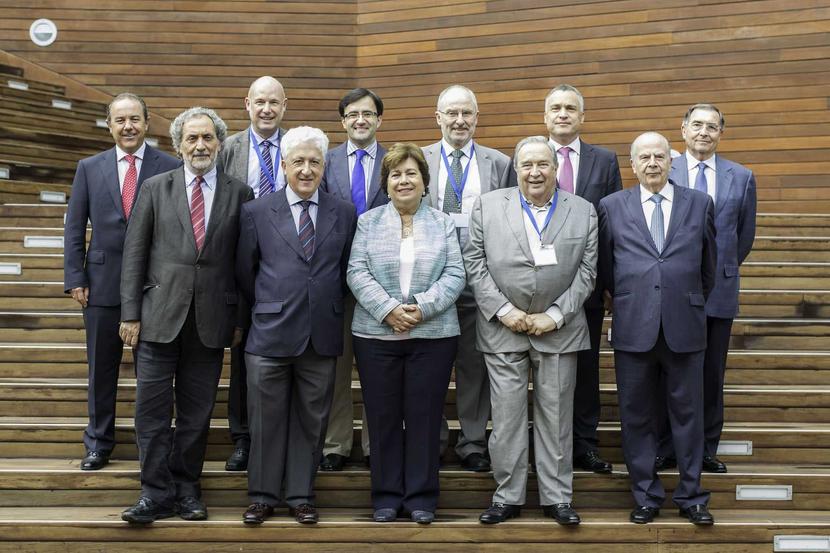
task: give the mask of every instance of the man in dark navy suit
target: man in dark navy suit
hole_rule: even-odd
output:
[[[665,497],[665,491],[655,470],[657,435],[654,421],[659,412],[661,393],[667,404],[680,476],[672,497],[681,514],[697,525],[712,525],[713,519],[707,508],[709,493],[701,488],[700,478],[703,453],[703,362],[706,345],[706,318],[704,306],[715,280],[716,255],[713,202],[707,194],[673,184],[668,178],[670,163],[670,145],[663,135],[652,132],[639,136],[631,146],[631,163],[640,185],[613,194],[601,200],[599,215],[600,252],[599,266],[605,288],[612,298],[613,319],[611,341],[614,351],[622,434],[622,445],[636,507],[629,516],[633,523],[649,523],[657,516]]]
[[[107,124],[115,143],[114,147],[79,162],[74,179],[65,222],[64,284],[66,292],[82,306],[86,335],[89,376],[88,406],[89,420],[83,436],[86,454],[80,465],[82,470],[96,470],[105,466],[115,445],[115,412],[118,374],[124,345],[118,334],[121,304],[119,289],[123,245],[128,221],[137,193],[145,179],[178,167],[180,161],[146,144],[145,135],[149,126],[148,110],[142,98],[130,93],[122,93],[114,98],[107,108]],[[88,249],[86,243],[87,221],[91,222],[93,231]]]
[[[681,130],[687,148],[685,154],[673,159],[669,178],[678,185],[706,192],[714,201],[718,261],[714,288],[706,301],[707,329],[707,343],[704,361],[704,446],[703,471],[721,473],[727,472],[727,466],[716,457],[724,420],[723,389],[727,355],[733,320],[738,312],[739,284],[739,268],[750,252],[754,241],[756,224],[756,184],[752,171],[715,153],[724,130],[725,120],[720,110],[712,104],[696,104],[689,108],[684,117]],[[666,423],[662,432],[657,469],[670,468],[676,464],[671,442],[671,434]]]

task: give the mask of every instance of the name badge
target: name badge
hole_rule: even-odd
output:
[[[534,265],[539,266],[555,265],[558,263],[554,247],[552,244],[542,244],[538,250],[534,251]]]
[[[458,228],[465,228],[469,227],[469,223],[470,215],[467,213],[450,213],[451,217],[457,229]]]

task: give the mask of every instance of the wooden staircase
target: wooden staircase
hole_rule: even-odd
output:
[[[642,527],[627,522],[632,501],[622,460],[612,354],[605,343],[601,356],[601,453],[616,464],[612,475],[576,472],[574,502],[584,520],[578,528],[564,528],[541,516],[533,473],[529,481],[528,506],[519,519],[490,528],[477,523],[495,488],[491,475],[463,472],[450,451],[441,472],[441,496],[437,522],[427,528],[404,522],[380,525],[371,521],[370,476],[357,449],[344,473],[319,473],[316,484],[322,522],[313,528],[299,526],[283,511],[258,529],[243,526],[241,516],[247,503],[245,474],[224,472],[222,463],[232,448],[227,429],[228,354],[213,415],[202,487],[211,515],[206,522],[159,521],[147,528],[134,528],[120,520],[120,511],[138,498],[139,479],[133,422],[135,383],[131,351],[125,348],[118,394],[117,444],[111,464],[99,472],[81,472],[77,466],[84,452],[81,438],[86,422],[86,359],[83,324],[78,306],[63,293],[61,242],[65,205],[37,204],[40,190],[68,192],[76,159],[111,146],[105,131],[95,126],[104,113],[101,105],[77,104],[78,109],[49,111],[46,102],[63,91],[33,84],[28,91],[7,88],[5,78],[24,79],[0,66],[0,167],[8,167],[11,179],[0,179],[0,378],[0,551],[216,552],[333,551],[392,552],[501,551],[518,545],[525,552],[737,552],[772,551],[776,542],[787,551],[813,550],[830,537],[830,215],[760,214],[755,247],[742,271],[741,314],[734,324],[725,398],[726,420],[720,457],[729,465],[729,474],[704,474],[704,486],[712,491],[711,507],[717,522],[713,528],[697,528],[680,518],[668,502],[656,522]],[[62,133],[54,163],[41,164],[44,137],[61,117]],[[445,403],[453,441],[458,431],[453,383]],[[675,485],[677,471],[666,471],[664,481],[670,490]],[[351,387],[356,402],[361,398],[356,376]],[[355,411],[355,436],[359,439],[361,419]],[[50,116],[39,119],[26,115],[35,112]],[[40,247],[25,246],[35,236]]]

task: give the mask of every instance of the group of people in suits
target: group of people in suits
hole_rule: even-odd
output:
[[[755,226],[755,181],[750,171],[715,154],[726,121],[716,106],[701,103],[688,109],[680,129],[688,149],[673,161],[668,139],[652,131],[634,139],[629,158],[639,185],[624,191],[616,153],[581,140],[585,98],[574,86],[558,85],[544,99],[547,135],[521,139],[511,158],[474,140],[479,111],[473,90],[452,84],[438,95],[435,115],[442,139],[424,148],[406,142],[385,148],[376,141],[385,106],[376,93],[359,87],[342,96],[338,109],[348,140],[332,149],[324,132],[310,127],[281,128],[288,101],[280,81],[266,75],[252,82],[244,103],[252,125],[228,138],[225,122],[210,108],[189,108],[174,119],[169,129],[178,160],[145,144],[149,118],[144,100],[130,93],[118,94],[108,107],[107,120],[116,147],[78,163],[65,226],[65,289],[83,307],[89,364],[89,417],[81,470],[98,470],[107,464],[114,446],[115,398],[123,344],[133,347],[137,382],[135,425],[141,472],[141,496],[121,517],[136,524],[174,516],[193,521],[208,517],[199,484],[225,347],[232,348],[228,417],[234,447],[225,470],[248,471],[249,504],[242,521],[260,525],[283,503],[299,523],[318,522],[313,486],[316,470],[342,471],[353,449],[352,367],[356,360],[363,398],[362,455],[370,468],[375,521],[386,522],[405,516],[422,525],[433,522],[438,504],[440,459],[450,440],[443,407],[454,368],[459,428],[455,451],[466,471],[492,471],[498,487],[480,522],[493,525],[518,516],[525,501],[530,455],[528,387],[533,382],[533,456],[543,512],[563,526],[581,523],[572,501],[574,468],[609,474],[613,468],[599,453],[599,352],[605,312],[613,313],[609,341],[614,350],[624,455],[635,504],[630,521],[645,524],[657,516],[666,495],[656,472],[676,465],[681,475],[672,500],[694,524],[712,524],[700,471],[726,472],[716,453],[723,422],[723,382],[731,325],[737,311],[739,267],[751,249]],[[88,246],[85,237],[88,220],[94,229]]]

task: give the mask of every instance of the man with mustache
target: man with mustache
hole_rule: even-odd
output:
[[[126,235],[121,283],[121,339],[136,350],[136,386],[135,425],[141,472],[141,495],[135,505],[122,512],[122,520],[134,523],[147,523],[177,515],[186,520],[204,520],[208,512],[201,498],[200,478],[206,447],[210,420],[221,370],[224,348],[238,344],[243,331],[234,268],[241,205],[254,195],[249,187],[218,170],[215,163],[228,129],[225,124],[211,109],[193,107],[178,115],[169,128],[173,144],[185,166],[147,179],[142,188]],[[171,415],[175,405],[176,429],[171,429]]]
[[[219,155],[218,164],[229,176],[248,184],[257,199],[285,187],[285,175],[280,165],[280,150],[281,140],[286,131],[280,127],[287,105],[284,89],[279,81],[270,76],[262,76],[251,84],[245,100],[245,107],[252,125],[242,131],[229,136]],[[226,462],[225,469],[229,471],[243,471],[247,469],[250,444],[247,410],[247,374],[242,346],[231,348],[231,372],[228,396],[228,421],[231,438],[234,444],[234,450]],[[246,341],[248,328],[244,327],[242,344]]]

